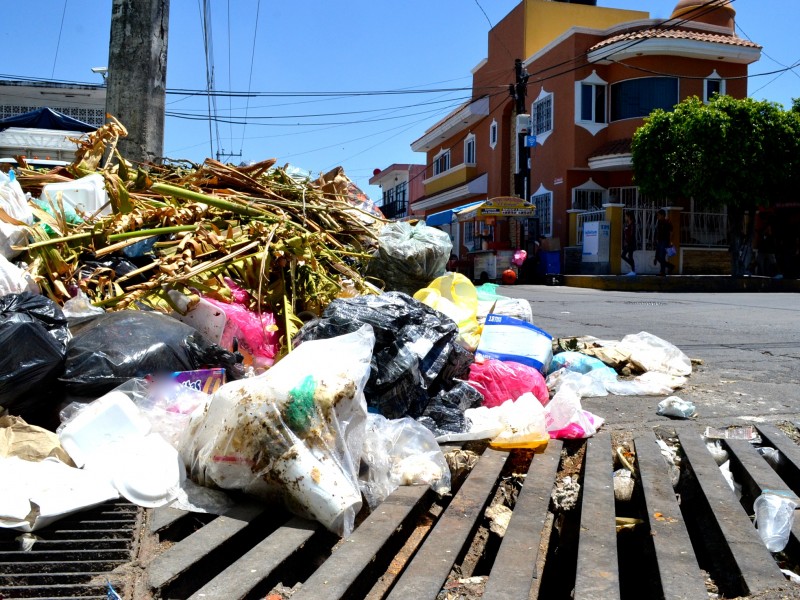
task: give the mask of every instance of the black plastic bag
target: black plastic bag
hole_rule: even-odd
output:
[[[459,380],[448,390],[442,390],[429,402],[422,416],[417,420],[438,437],[449,433],[463,433],[468,431],[471,425],[469,420],[464,414],[467,409],[481,406],[484,399],[481,393],[464,381]]]
[[[322,318],[306,324],[295,338],[295,342],[338,336],[355,330],[365,323],[373,327],[376,338],[371,367],[371,373],[365,389],[366,402],[388,418],[417,417],[422,414],[431,398],[444,388],[451,387],[453,377],[465,377],[474,356],[457,344],[458,326],[443,314],[401,292],[389,292],[376,296],[362,296],[335,300],[324,311]]]
[[[73,329],[73,337],[68,346],[64,371],[61,381],[65,383],[68,392],[84,396],[100,396],[132,378],[143,377],[150,374],[192,370],[209,367],[225,367],[229,378],[236,379],[241,373],[234,354],[209,341],[192,327],[161,313],[135,310],[125,310],[102,314]]]
[[[57,304],[44,296],[24,292],[0,297],[0,347],[4,350],[0,358],[0,405],[15,414],[33,407],[43,399],[42,389],[53,382],[62,369],[68,341],[70,336],[66,318]]]

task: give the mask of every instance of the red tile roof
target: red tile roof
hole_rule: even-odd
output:
[[[761,48],[761,46],[753,42],[731,35],[707,33],[680,29],[651,28],[651,29],[642,30],[624,33],[610,37],[602,41],[590,48],[590,51],[594,51],[620,41],[632,41],[650,39],[681,39],[725,44],[729,45],[754,48]]]
[[[623,139],[613,140],[605,144],[589,155],[588,159],[618,155],[626,155],[631,153],[631,138],[625,138]]]

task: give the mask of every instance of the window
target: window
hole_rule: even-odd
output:
[[[703,99],[705,103],[709,102],[715,94],[724,95],[725,93],[725,80],[720,77],[715,69],[708,78],[704,80],[704,95]]]
[[[439,153],[435,158],[433,164],[433,172],[434,176],[445,172],[450,169],[450,150],[444,150]]]
[[[397,217],[406,216],[407,208],[407,182],[403,181],[394,188]]]
[[[584,121],[598,123],[605,123],[605,85],[585,84],[581,84],[581,120]]]
[[[469,134],[465,140],[464,145],[464,164],[474,165],[476,161],[476,145],[475,138],[474,134]]]
[[[475,245],[476,239],[474,235],[474,221],[469,221],[464,223],[464,246],[470,251],[476,250]]]
[[[572,209],[591,210],[597,210],[602,208],[603,202],[603,190],[592,190],[575,188],[573,191]]]
[[[490,146],[493,150],[496,146],[498,141],[498,125],[496,121],[497,120],[493,120],[490,126],[489,141],[490,139]]]
[[[586,182],[572,189],[572,209],[578,209],[588,211],[593,211],[602,209],[603,204],[608,196],[606,189],[598,184],[590,177]]]
[[[553,129],[553,95],[542,90],[538,98],[533,103],[531,109],[531,118],[532,126],[531,135],[537,136],[537,144],[542,144]]]
[[[655,109],[660,108],[669,111],[678,103],[678,79],[670,77],[644,77],[621,82],[611,85],[611,121],[648,116]]]
[[[552,236],[552,192],[548,191],[544,188],[540,186],[539,190],[531,198],[531,202],[535,204],[536,208],[536,215],[539,221],[540,235],[547,237]]]
[[[575,123],[594,135],[606,127],[607,121],[607,104],[606,100],[607,92],[607,84],[594,72],[584,80],[575,82]]]

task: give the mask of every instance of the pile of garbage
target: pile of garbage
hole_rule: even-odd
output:
[[[81,145],[76,161],[66,169],[0,174],[0,344],[16,350],[0,358],[0,434],[0,476],[17,484],[0,501],[0,525],[32,532],[69,513],[120,496],[141,506],[224,512],[237,492],[279,503],[345,537],[364,503],[373,509],[400,485],[428,485],[442,495],[449,491],[452,473],[438,444],[446,441],[487,440],[495,449],[542,448],[553,438],[582,438],[592,436],[605,420],[581,407],[581,398],[608,394],[667,395],[685,383],[692,363],[673,345],[645,332],[616,341],[554,337],[534,324],[529,303],[499,295],[490,283],[476,288],[465,276],[445,271],[452,247],[447,235],[422,223],[386,222],[339,169],[314,180],[269,161],[241,168],[208,160],[202,165],[135,168],[115,152],[124,128],[112,120]]]

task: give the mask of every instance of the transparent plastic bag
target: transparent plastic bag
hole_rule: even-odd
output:
[[[547,445],[549,438],[546,427],[546,413],[539,400],[531,393],[525,393],[514,401],[508,400],[498,406],[490,408],[484,406],[466,411],[466,415],[472,423],[473,431],[482,432],[494,432],[490,444],[493,448],[503,449],[522,448],[537,449]]]
[[[369,414],[361,457],[362,467],[359,483],[362,491],[371,509],[373,509],[390,495],[399,485],[428,485],[441,496],[450,490],[450,471],[443,454],[432,433],[422,425],[409,417],[391,420],[376,414]]]
[[[620,351],[630,354],[630,361],[643,371],[659,371],[678,376],[687,376],[691,374],[692,370],[691,360],[678,348],[669,342],[647,332],[627,335],[618,344]]]
[[[375,340],[372,326],[365,325],[352,333],[332,338],[304,342],[264,374],[224,385],[213,396],[206,410],[195,413],[180,446],[192,480],[202,485],[241,490],[268,500],[282,500],[289,509],[303,516],[317,520],[331,531],[346,536],[353,530],[355,515],[362,505],[357,476],[358,460],[362,452],[367,413],[363,390],[370,372],[370,361]]]
[[[800,504],[800,500],[794,493],[782,490],[772,490],[764,489],[762,493],[754,502],[755,520],[759,535],[770,552],[781,552],[787,544],[794,520],[794,510]]]
[[[603,418],[583,409],[580,402],[580,397],[574,387],[570,385],[562,385],[558,391],[551,400],[546,409],[546,426],[551,438],[558,439],[577,439],[591,437],[604,422]]]
[[[418,290],[427,286],[429,282],[445,273],[448,260],[452,250],[452,243],[447,233],[420,222],[414,225],[401,221],[395,221],[387,224],[382,228],[378,237],[379,250],[375,257],[370,261],[369,270],[373,276],[385,282],[387,291],[400,291],[412,295]]]

